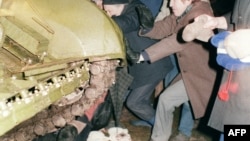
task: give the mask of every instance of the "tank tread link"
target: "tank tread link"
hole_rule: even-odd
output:
[[[36,137],[57,130],[73,120],[75,116],[81,116],[95,101],[99,97],[106,93],[111,86],[115,83],[115,72],[117,67],[122,67],[126,65],[124,40],[121,31],[115,23],[98,7],[88,0],[17,0],[2,0],[0,11],[0,140],[5,141],[24,141],[31,140]]]

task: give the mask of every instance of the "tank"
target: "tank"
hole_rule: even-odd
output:
[[[0,0],[0,106],[0,141],[26,141],[31,140],[38,136],[51,132],[63,127],[75,117],[83,115],[85,110],[89,108],[99,96],[105,93],[115,82],[115,71],[117,67],[123,67],[126,65],[125,52],[125,47],[122,32],[110,17],[108,17],[103,10],[99,9],[96,5],[88,0]]]

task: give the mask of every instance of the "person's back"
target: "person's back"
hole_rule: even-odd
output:
[[[166,75],[172,68],[172,64],[169,57],[167,57],[161,60],[160,60],[153,64],[146,62],[139,64],[129,64],[129,72],[134,78],[130,88],[131,89],[126,102],[128,108],[136,115],[143,120],[151,124],[152,125],[154,121],[155,111],[151,104],[151,96],[156,86]],[[138,0],[134,0],[130,3],[123,3],[123,10],[117,9],[121,14],[116,14],[110,15],[115,22],[116,22],[123,32],[130,48],[131,48],[135,51],[141,51],[154,44],[158,41],[143,37],[138,36],[138,32],[140,28],[140,25],[136,8],[138,6],[146,6]],[[111,0],[104,0],[104,9],[109,13],[118,13],[113,9],[119,4],[114,4],[108,1]],[[117,2],[118,0],[114,0]]]

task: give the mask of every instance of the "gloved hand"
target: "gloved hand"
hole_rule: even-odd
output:
[[[230,56],[225,48],[225,44],[224,43],[227,38],[228,37],[233,33],[226,31],[223,32],[221,32],[215,35],[211,38],[211,42],[216,48],[217,46],[217,57],[216,59],[218,64],[222,66],[223,67],[228,70],[235,71],[250,67],[250,62],[243,62],[239,59],[237,58],[233,58]]]
[[[214,35],[213,30],[209,29],[210,28],[205,28],[203,27],[204,25],[208,20],[207,16],[205,15],[201,15],[199,16],[198,16],[194,22],[187,25],[184,29],[182,35],[183,40],[187,42],[193,41],[195,39],[205,42],[208,42],[210,38]]]
[[[128,45],[126,48],[126,53],[127,59],[130,63],[134,64],[139,63],[140,55],[140,53],[133,51]]]
[[[148,8],[144,5],[138,5],[136,8],[136,9],[138,13],[140,24],[143,29],[151,29],[154,25],[154,18],[149,8]]]
[[[250,33],[250,29],[241,29],[233,32],[225,38],[224,43],[225,48],[230,56],[233,58],[240,59],[242,61],[246,60],[248,57],[248,61],[249,61],[250,53],[250,38],[249,40]]]

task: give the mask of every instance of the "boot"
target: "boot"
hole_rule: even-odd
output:
[[[203,26],[207,21],[208,20],[206,16],[199,16],[198,20],[192,23],[187,25],[184,29],[182,35],[183,40],[187,42],[193,41],[195,39],[205,42],[208,42],[210,38],[214,35],[213,31],[210,29],[203,28]]]

